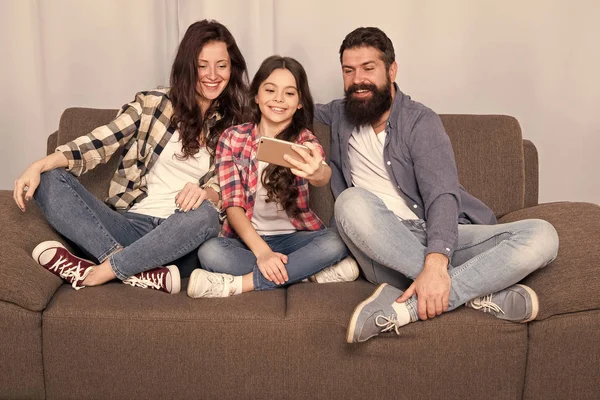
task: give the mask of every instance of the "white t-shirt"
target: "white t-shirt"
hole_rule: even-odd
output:
[[[352,182],[354,186],[363,188],[378,196],[395,215],[401,219],[418,219],[417,215],[409,208],[404,200],[399,194],[386,169],[383,153],[384,145],[387,133],[383,131],[378,134],[375,133],[371,125],[369,124],[354,130],[349,141],[349,156],[351,167]]]
[[[277,202],[272,202],[266,203],[267,195],[267,191],[263,186],[261,177],[264,170],[269,164],[259,160],[258,175],[258,179],[256,197],[251,222],[254,228],[259,235],[268,235],[287,234],[295,232],[296,230],[282,206]]]
[[[182,155],[182,145],[178,131],[175,131],[153,166],[144,177],[147,183],[147,197],[133,205],[129,211],[161,218],[167,218],[174,213],[176,208],[175,197],[188,182],[198,184],[199,180],[207,173],[210,167],[210,156],[205,146],[201,147],[199,152],[184,160],[177,159],[177,155]]]

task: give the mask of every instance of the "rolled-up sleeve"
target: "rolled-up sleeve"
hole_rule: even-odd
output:
[[[98,127],[88,134],[77,138],[72,141],[57,147],[56,150],[62,152],[66,157],[68,161],[67,170],[73,175],[78,176],[92,169],[101,163],[106,163],[117,150],[129,140],[131,136],[137,132],[142,112],[145,94],[141,93],[137,93],[134,101],[123,106],[115,120],[106,125]]]
[[[221,191],[222,205],[222,211],[230,207],[239,207],[246,208],[245,195],[243,186],[240,177],[239,172],[234,159],[231,144],[231,137],[233,132],[232,128],[228,128],[222,135],[219,141],[216,152],[216,167],[218,179]]]

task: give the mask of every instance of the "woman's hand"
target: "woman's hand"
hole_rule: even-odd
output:
[[[302,143],[312,151],[310,153],[298,146],[292,146],[292,149],[301,156],[304,161],[299,161],[293,158],[288,155],[284,155],[284,159],[296,168],[291,168],[291,172],[297,176],[307,179],[312,184],[315,186],[321,186],[327,183],[330,177],[331,172],[328,166],[324,163],[320,152],[316,145],[309,142]]]
[[[26,210],[25,201],[31,200],[40,182],[40,177],[42,172],[42,168],[38,163],[34,163],[29,166],[15,182],[13,196],[15,202],[22,212]]]
[[[188,182],[180,192],[176,195],[175,200],[176,205],[178,209],[184,212],[197,209],[201,205],[203,201],[209,198],[209,190],[214,191],[213,189],[204,189],[200,188],[197,184]]]
[[[266,279],[279,285],[281,285],[288,281],[288,275],[284,264],[288,262],[288,258],[286,255],[269,250],[269,251],[260,254],[257,258],[257,264],[260,271]]]

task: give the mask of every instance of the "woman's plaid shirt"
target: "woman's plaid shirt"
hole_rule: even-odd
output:
[[[258,161],[256,157],[259,140],[256,125],[249,123],[232,127],[224,131],[219,141],[216,152],[216,169],[220,184],[223,204],[222,206],[223,214],[228,207],[239,207],[243,208],[248,219],[252,219],[254,205],[258,182]],[[319,230],[325,227],[323,223],[309,207],[309,195],[308,180],[296,176],[296,181],[299,191],[297,202],[300,212],[299,218],[289,218],[291,222],[297,230]],[[296,143],[300,144],[309,141],[316,145],[325,160],[325,154],[316,137],[308,130],[302,130]],[[237,236],[225,218],[220,236],[231,237]]]
[[[173,107],[168,95],[168,89],[155,89],[155,90],[137,93],[133,101],[123,106],[113,121],[106,125],[96,128],[90,133],[58,147],[56,151],[61,151],[68,159],[68,171],[77,177],[102,163],[106,163],[119,149],[123,147],[118,168],[110,182],[109,193],[106,203],[117,209],[126,210],[146,196],[147,184],[145,176],[156,161],[176,129],[170,122],[173,114]],[[214,162],[211,161],[210,169],[200,180],[199,185],[204,188],[209,187],[219,192],[220,190],[215,172]],[[216,114],[208,118],[216,121],[209,121],[208,126],[213,126],[220,116]]]

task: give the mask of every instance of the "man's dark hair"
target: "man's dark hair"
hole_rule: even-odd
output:
[[[340,47],[339,53],[340,55],[340,61],[341,63],[344,50],[360,47],[373,47],[379,50],[382,54],[381,58],[384,62],[387,70],[395,60],[395,53],[393,45],[388,36],[381,30],[375,27],[360,27],[348,34],[344,39]]]

